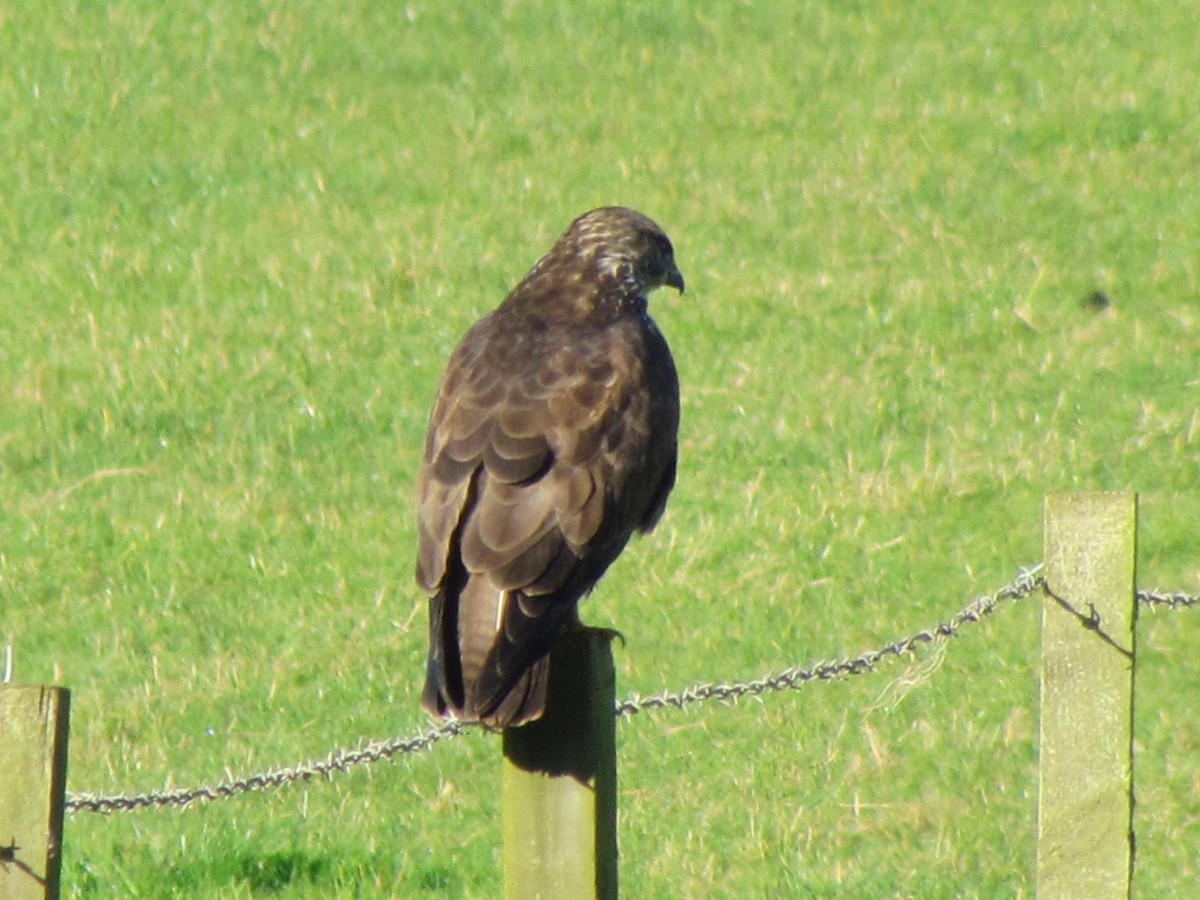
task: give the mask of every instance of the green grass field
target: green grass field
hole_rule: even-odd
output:
[[[420,731],[425,609],[413,582],[412,485],[432,393],[448,353],[467,325],[494,305],[577,213],[609,202],[637,206],[672,235],[689,291],[652,304],[679,363],[684,403],[680,480],[661,528],[629,549],[583,608],[585,619],[629,636],[617,653],[619,695],[747,676],[866,649],[932,624],[1041,557],[1041,502],[1046,491],[1131,488],[1141,492],[1140,585],[1200,589],[1200,129],[1194,15],[1181,4],[772,3],[193,3],[22,3],[0,10],[0,642],[15,645],[17,681],[62,683],[74,690],[69,791],[111,791],[193,784],[309,759],[358,741]],[[1029,897],[1034,887],[1038,610],[1027,600],[953,641],[939,669],[900,699],[891,691],[906,666],[755,702],[636,717],[619,725],[621,878],[626,897]],[[499,889],[498,737],[476,731],[420,755],[312,784],[191,808],[69,819],[64,887],[69,897],[497,897]],[[1150,615],[1141,622],[1136,722],[1138,897],[1183,897],[1200,879],[1200,621],[1192,611]]]

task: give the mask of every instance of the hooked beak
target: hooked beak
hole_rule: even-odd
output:
[[[683,277],[677,267],[672,267],[670,271],[668,272],[664,283],[669,286],[675,288],[681,295],[684,291],[685,286]]]

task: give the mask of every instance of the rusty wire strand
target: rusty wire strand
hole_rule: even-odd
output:
[[[1040,564],[1020,571],[1010,583],[989,595],[978,597],[945,622],[865,653],[840,660],[792,667],[762,678],[714,684],[699,683],[680,690],[643,697],[636,695],[616,704],[616,716],[630,716],[640,712],[672,708],[678,709],[708,701],[733,701],[779,691],[797,689],[812,681],[830,681],[873,671],[884,659],[908,655],[924,645],[942,642],[957,636],[964,626],[981,621],[1006,602],[1023,599],[1045,587]],[[458,736],[479,725],[452,719],[438,727],[413,736],[392,738],[352,749],[337,749],[322,759],[193,788],[167,789],[132,795],[72,794],[64,804],[68,812],[92,812],[104,814],[156,807],[184,807],[322,777],[326,779],[339,772],[398,756],[422,752],[440,741]],[[1151,590],[1136,592],[1137,601],[1148,606],[1179,609],[1200,604],[1200,596]]]

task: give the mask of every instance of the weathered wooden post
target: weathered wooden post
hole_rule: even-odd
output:
[[[59,897],[69,718],[69,691],[60,687],[0,684],[0,900],[55,900]]]
[[[1045,499],[1045,575],[1047,589],[1043,610],[1037,873],[1037,897],[1089,900],[1130,897],[1133,856],[1132,809],[1132,739],[1135,605],[1136,495],[1128,492],[1052,494]]]
[[[612,900],[618,895],[616,816],[615,675],[609,633],[587,630],[563,637],[551,653],[547,709],[542,718],[523,726],[505,729],[503,737],[503,860],[505,896],[509,900],[580,900],[585,897]]]

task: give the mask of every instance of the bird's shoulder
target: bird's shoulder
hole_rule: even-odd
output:
[[[631,395],[647,389],[647,369],[662,365],[656,359],[666,348],[652,323],[643,315],[623,317],[600,326],[590,322],[546,323],[501,308],[484,317],[469,330],[450,359],[438,396],[431,431],[448,430],[447,437],[475,430],[486,421],[496,421],[510,435],[527,437],[559,430],[574,430],[603,415],[613,405],[628,406]]]

